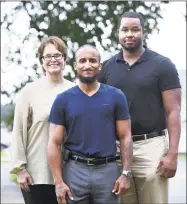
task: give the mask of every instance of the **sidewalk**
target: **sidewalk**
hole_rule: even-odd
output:
[[[169,204],[177,204],[175,203],[185,204],[186,202],[186,159],[184,155],[179,160],[177,173],[175,177],[171,179],[169,179]],[[1,204],[24,204],[24,203],[21,192],[16,184],[14,183],[10,180],[9,171],[9,163],[2,160],[1,165]]]
[[[24,200],[23,200],[21,192],[19,188],[15,183],[11,181],[9,173],[9,166],[10,166],[8,162],[1,162],[1,204],[24,204]]]

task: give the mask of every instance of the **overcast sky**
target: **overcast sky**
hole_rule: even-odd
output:
[[[171,2],[167,5],[163,6],[164,7],[163,14],[163,19],[159,20],[159,24],[158,25],[160,30],[159,34],[155,33],[149,37],[150,39],[148,43],[149,47],[150,47],[156,51],[168,57],[176,64],[178,70],[179,69],[186,69],[186,22],[184,17],[186,13],[186,2]]]

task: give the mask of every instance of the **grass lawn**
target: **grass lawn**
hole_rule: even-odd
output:
[[[181,160],[186,160],[186,153],[181,153],[178,155],[178,159]]]

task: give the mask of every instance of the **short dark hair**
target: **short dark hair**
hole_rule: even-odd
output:
[[[99,52],[97,48],[89,44],[86,44],[82,45],[76,50],[75,55],[75,62],[77,57],[76,56],[78,51],[83,48],[87,48],[85,47],[94,49],[98,52],[99,62],[101,58],[101,57]]]
[[[144,20],[142,16],[143,15],[138,14],[140,13],[134,12],[125,12],[120,18],[118,22],[118,30],[121,24],[121,20],[124,18],[138,18],[140,21],[141,26],[143,30],[145,29],[144,24]]]

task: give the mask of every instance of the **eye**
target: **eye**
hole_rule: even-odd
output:
[[[51,59],[52,55],[45,55],[44,58],[47,59]]]
[[[128,29],[124,28],[122,28],[121,31],[126,32],[128,32]]]
[[[80,63],[84,63],[86,60],[83,58],[82,57],[79,61]]]
[[[138,29],[132,29],[132,32],[138,32],[140,30]]]
[[[94,58],[93,58],[91,59],[90,60],[91,63],[96,63],[98,61]]]
[[[55,54],[54,57],[61,57],[63,55],[61,54]]]
[[[54,58],[57,60],[61,60],[62,58],[63,56],[64,58],[63,54],[57,53],[58,54],[54,54]]]

